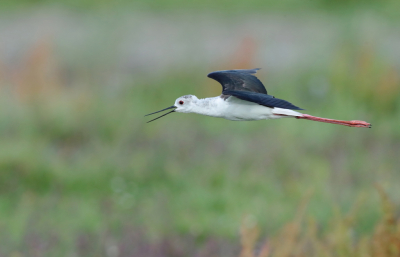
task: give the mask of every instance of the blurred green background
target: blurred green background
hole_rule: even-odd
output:
[[[311,191],[307,215],[314,218],[323,232],[336,210],[347,212],[356,202],[361,205],[354,231],[357,235],[369,234],[380,214],[379,202],[374,183],[382,185],[396,205],[400,203],[399,184],[400,128],[400,44],[399,1],[268,0],[232,1],[133,0],[129,1],[60,0],[54,1],[2,0],[0,6],[0,256],[234,256],[238,250],[238,232],[244,216],[259,224],[265,236],[271,236],[294,216],[300,201]],[[173,114],[149,124],[143,115],[172,105],[177,97],[191,93],[201,98],[220,95],[220,85],[205,75],[216,70],[252,68],[262,68],[257,74],[271,94],[304,108],[311,115],[346,120],[359,119],[373,123],[373,129],[361,129],[293,119],[251,122],[236,122],[197,115]]]

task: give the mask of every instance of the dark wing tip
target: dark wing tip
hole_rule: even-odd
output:
[[[265,106],[272,108],[277,107],[277,108],[281,108],[295,110],[305,110],[301,108],[300,108],[285,100],[279,99],[274,97],[270,95],[267,95],[254,92],[238,91],[227,90],[222,92],[225,95],[232,95],[238,98],[243,100],[252,102]]]
[[[266,104],[270,104],[273,106],[271,107],[276,107],[281,108],[295,110],[305,110],[285,100],[280,99],[276,98],[272,98],[274,99],[268,99],[268,103],[267,101]]]
[[[266,99],[260,104],[270,107],[274,107],[287,109],[296,110],[305,110],[301,108],[297,106],[296,106],[289,102],[288,101],[276,98],[271,98],[273,99]]]
[[[241,73],[256,74],[257,71],[261,69],[262,68],[255,68],[253,69],[243,69],[227,70],[215,71],[208,74],[207,77],[215,79],[218,75],[218,74],[225,73]]]

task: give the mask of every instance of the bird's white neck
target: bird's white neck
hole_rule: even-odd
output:
[[[191,110],[191,112],[199,114],[204,115],[215,117],[219,117],[221,116],[219,112],[218,111],[219,107],[224,100],[219,97],[212,97],[210,98],[199,99],[197,100],[192,102],[193,106]]]

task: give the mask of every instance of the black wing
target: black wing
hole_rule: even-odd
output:
[[[267,94],[267,91],[261,81],[256,77],[251,74],[255,74],[259,68],[255,69],[241,70],[229,70],[212,72],[207,75],[208,77],[213,79],[219,82],[222,86],[224,91],[247,91],[259,93],[263,94]]]
[[[303,109],[296,106],[287,101],[280,99],[272,97],[274,96],[269,95],[252,92],[240,91],[232,91],[228,90],[221,93],[224,95],[231,95],[236,97],[242,100],[253,102],[264,106],[271,107],[275,107],[287,109],[298,110],[303,110]]]

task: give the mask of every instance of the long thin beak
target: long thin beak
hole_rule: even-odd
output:
[[[147,122],[148,123],[158,119],[171,113],[174,112],[177,107],[175,106],[171,106],[169,107],[168,107],[159,111],[155,112],[145,115],[146,116],[148,116],[154,114],[170,109],[175,109],[162,115],[158,117]]]

